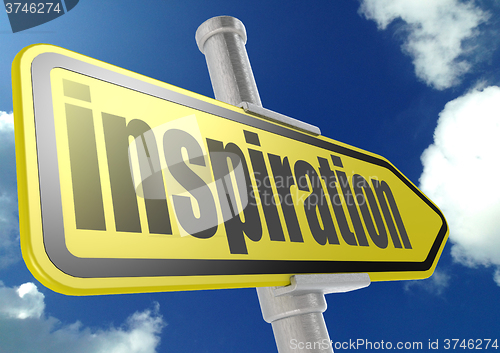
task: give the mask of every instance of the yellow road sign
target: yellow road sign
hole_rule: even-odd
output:
[[[241,109],[54,46],[34,44],[17,54],[13,64],[13,88],[22,252],[29,269],[47,287],[66,294],[95,294],[287,285],[292,274],[368,272],[372,281],[426,278],[432,274],[448,235],[447,223],[439,209],[387,160],[379,156],[339,142],[272,122],[246,113]]]

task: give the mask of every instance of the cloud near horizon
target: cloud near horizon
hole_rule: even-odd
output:
[[[430,86],[440,91],[458,85],[462,76],[471,70],[472,65],[469,59],[475,55],[475,48],[469,41],[476,38],[479,33],[478,27],[487,21],[490,15],[478,7],[471,1],[447,0],[362,0],[359,11],[365,18],[376,22],[380,30],[385,30],[392,23],[398,20],[405,22],[402,27],[405,39],[402,48],[405,53],[412,57],[416,76]]]
[[[462,96],[446,104],[439,116],[438,124],[434,134],[434,143],[425,150],[421,157],[424,169],[420,179],[420,189],[441,208],[449,224],[450,232],[449,238],[453,245],[451,252],[454,260],[469,267],[490,266],[495,268],[494,280],[500,287],[500,185],[496,179],[500,173],[500,165],[498,155],[500,148],[500,86],[490,86],[482,90],[474,89]]]
[[[46,317],[44,313],[45,306],[44,297],[33,283],[25,283],[18,287],[11,288],[7,287],[0,281],[0,352],[5,353],[33,352],[42,353],[105,353],[155,353],[160,341],[160,333],[165,324],[159,312],[159,304],[155,305],[153,309],[135,313],[128,317],[125,323],[119,327],[112,327],[97,330],[86,327],[79,321],[72,324],[64,324],[53,317]]]

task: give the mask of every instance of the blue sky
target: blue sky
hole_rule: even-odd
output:
[[[15,55],[25,46],[36,43],[53,44],[213,98],[206,62],[193,40],[197,27],[208,18],[220,15],[236,16],[245,24],[248,35],[247,49],[264,107],[319,126],[323,135],[384,156],[417,185],[442,209],[450,225],[450,237],[434,274],[429,280],[405,282],[377,282],[360,291],[326,296],[329,307],[324,316],[334,343],[365,338],[373,342],[417,342],[440,341],[440,350],[444,350],[444,339],[499,339],[500,251],[500,188],[496,178],[499,168],[500,98],[499,1],[411,0],[316,1],[312,6],[304,2],[252,1],[114,1],[81,0],[71,12],[46,24],[13,35],[5,12],[0,15],[0,352],[272,352],[276,350],[271,326],[262,319],[255,289],[246,289],[83,297],[64,296],[47,289],[32,277],[21,258],[19,243],[10,66]]]

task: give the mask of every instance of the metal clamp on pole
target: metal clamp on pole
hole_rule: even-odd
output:
[[[257,288],[260,304],[264,319],[272,325],[279,353],[319,352],[324,353],[333,352],[323,314],[327,307],[324,294],[350,291],[368,286],[370,282],[369,274],[326,274],[324,275],[302,275],[292,276],[290,286]],[[245,47],[247,37],[245,27],[238,19],[226,16],[212,18],[204,22],[195,33],[198,47],[205,56],[216,99],[233,105],[242,107],[248,112],[315,134],[320,134],[319,128],[263,108]],[[317,342],[316,349],[305,348],[304,342]]]
[[[317,135],[321,135],[320,128],[301,121],[284,115],[270,110],[254,104],[247,102],[241,102],[238,106],[242,107],[245,112],[252,114],[283,124]]]
[[[271,323],[279,353],[306,352],[333,353],[333,348],[330,343],[330,339],[322,313],[328,308],[324,295],[331,293],[342,293],[366,287],[371,284],[369,275],[365,273],[353,274],[330,274],[308,275],[296,275],[291,277],[291,285],[282,287],[271,287],[257,288],[258,295],[264,320]]]

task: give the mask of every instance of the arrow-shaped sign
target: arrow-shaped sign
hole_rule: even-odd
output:
[[[91,294],[285,285],[292,274],[368,272],[372,281],[426,278],[431,275],[447,238],[448,228],[442,213],[420,190],[383,157],[333,140],[272,122],[235,107],[54,46],[36,45],[20,51],[13,64],[14,105],[22,251],[28,267],[41,282],[54,290],[70,294]]]

